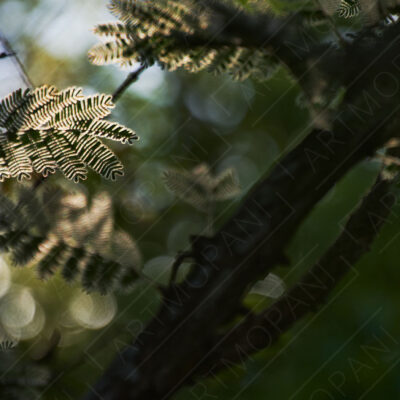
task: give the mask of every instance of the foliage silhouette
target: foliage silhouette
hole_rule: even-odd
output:
[[[191,72],[206,70],[216,73],[226,72],[236,79],[243,80],[251,76],[260,79],[268,79],[276,69],[277,61],[274,57],[262,49],[243,46],[227,42],[213,42],[219,23],[202,2],[166,0],[146,1],[137,2],[132,0],[111,0],[109,9],[121,22],[98,25],[95,29],[95,34],[108,39],[106,43],[97,45],[90,50],[89,57],[92,63],[99,65],[110,63],[116,63],[122,65],[129,65],[136,61],[150,66],[156,61],[163,67],[171,71],[181,68]]]
[[[0,110],[0,180],[15,178],[19,180],[30,177],[33,171],[45,177],[59,169],[67,178],[76,182],[87,178],[87,166],[104,177],[113,180],[119,175],[123,174],[122,164],[111,150],[97,138],[101,137],[125,143],[133,143],[137,138],[136,134],[129,129],[117,123],[104,120],[110,113],[113,106],[112,97],[104,94],[85,97],[81,89],[72,87],[59,92],[54,86],[44,86],[32,90],[28,89],[24,91],[20,89],[12,93],[0,102]]]
[[[40,195],[33,196],[30,190],[21,190],[17,203],[14,203],[4,196],[0,196],[1,212],[0,216],[2,229],[0,237],[0,247],[10,253],[11,260],[17,265],[33,264],[37,266],[39,276],[44,278],[52,275],[57,269],[61,269],[62,276],[69,282],[79,277],[84,288],[89,291],[96,290],[104,293],[114,289],[130,289],[140,273],[141,257],[136,245],[127,233],[115,228],[112,213],[112,204],[110,196],[105,193],[97,193],[89,204],[86,196],[80,192],[68,194],[57,188],[48,188]]]
[[[207,212],[214,203],[220,201],[224,201],[236,197],[241,191],[236,175],[235,171],[230,168],[223,171],[219,174],[214,176],[206,164],[201,164],[190,171],[184,171],[173,169],[169,169],[164,172],[163,178],[166,185],[177,197],[190,204],[194,207],[202,211]]]

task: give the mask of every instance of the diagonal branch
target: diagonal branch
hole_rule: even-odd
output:
[[[396,61],[400,51],[399,26],[394,26],[381,37],[367,43],[355,42],[347,53],[348,71],[341,79],[348,90],[343,103],[335,115],[332,132],[314,130],[301,144],[278,163],[269,176],[262,180],[249,194],[235,215],[211,238],[197,237],[193,239],[191,252],[195,262],[186,280],[180,284],[170,286],[165,292],[159,312],[129,348],[125,349],[106,372],[87,399],[115,400],[123,398],[128,400],[167,399],[182,386],[189,383],[195,377],[197,369],[216,342],[217,333],[226,322],[231,321],[238,311],[243,297],[251,284],[285,261],[284,250],[301,223],[315,205],[344,175],[351,168],[364,158],[370,156],[400,129],[398,106],[400,100],[399,85],[394,86],[392,79],[399,79],[400,69]]]
[[[250,315],[241,323],[217,340],[214,350],[210,353],[200,368],[205,375],[213,375],[219,370],[233,363],[237,363],[247,358],[253,353],[270,346],[284,333],[290,329],[296,322],[311,312],[315,311],[326,299],[343,277],[370,248],[380,229],[389,216],[391,208],[398,200],[392,190],[394,185],[390,182],[378,179],[368,195],[364,198],[348,221],[342,233],[334,243],[314,267],[309,270],[289,292],[265,310],[257,315]]]

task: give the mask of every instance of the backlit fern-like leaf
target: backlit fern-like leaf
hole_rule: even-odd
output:
[[[237,196],[240,192],[240,187],[233,169],[224,170],[221,174],[214,176],[206,164],[201,164],[190,171],[181,171],[173,169],[165,171],[163,178],[166,185],[176,196],[200,210],[206,212],[209,210],[210,205],[218,201],[223,201]]]
[[[157,61],[162,67],[172,70],[183,68],[190,72],[198,72],[204,70],[216,73],[228,73],[236,79],[242,80],[251,77],[262,79],[268,78],[277,65],[277,60],[265,50],[242,47],[229,42],[222,45],[213,41],[220,22],[217,14],[202,2],[167,0],[146,0],[142,1],[128,0],[111,0],[109,9],[121,22],[98,25],[95,29],[95,33],[106,38],[106,42],[95,46],[89,51],[89,57],[92,63],[99,65],[110,63],[115,63],[123,65],[139,62],[150,65]]]
[[[89,206],[87,197],[80,193],[66,194],[58,189],[48,189],[41,199],[32,196],[32,192],[20,192],[17,205],[0,195],[0,247],[9,253],[12,261],[17,265],[36,264],[39,275],[43,278],[51,277],[58,269],[67,281],[72,281],[80,277],[83,286],[87,291],[96,290],[104,293],[114,288],[129,289],[139,276],[141,257],[136,245],[129,235],[114,228],[111,198],[103,192],[93,198]]]
[[[18,90],[12,93],[0,102],[0,181],[9,178],[16,178],[20,180],[30,177],[33,172],[46,176],[53,173],[58,169],[70,180],[78,181],[86,178],[88,166],[109,180],[123,174],[123,166],[115,155],[98,137],[105,138],[131,144],[137,137],[133,131],[117,123],[104,120],[111,112],[113,105],[111,96],[102,94],[86,97],[82,94],[82,89],[73,87],[60,91],[52,86],[44,86],[31,90]]]
[[[358,0],[342,0],[338,8],[338,12],[339,16],[346,18],[350,18],[355,16],[359,14],[360,10],[360,5]]]

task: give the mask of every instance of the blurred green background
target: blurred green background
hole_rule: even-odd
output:
[[[113,145],[125,167],[125,176],[114,182],[109,182],[94,174],[82,184],[74,185],[58,175],[49,179],[72,191],[77,190],[91,194],[104,189],[113,197],[116,224],[135,239],[143,256],[143,269],[146,274],[163,283],[167,279],[175,252],[186,249],[190,234],[200,234],[207,224],[204,215],[174,198],[163,185],[162,174],[167,168],[190,169],[205,161],[217,173],[229,167],[235,168],[245,195],[249,188],[308,133],[308,111],[298,105],[299,87],[284,69],[279,69],[269,81],[261,83],[252,81],[236,82],[227,77],[207,74],[170,73],[153,66],[143,73],[138,82],[132,85],[118,102],[112,118],[136,130],[141,140],[133,146]],[[244,364],[177,394],[179,400],[202,399],[363,399],[398,398],[400,392],[399,367],[399,254],[400,208],[397,204],[390,218],[372,249],[338,287],[327,303],[281,338],[273,348],[263,352]],[[12,268],[3,255],[0,265],[0,321],[15,342],[16,349],[0,351],[0,358],[9,351],[18,351],[18,364],[30,359],[49,367],[53,381],[38,398],[49,400],[77,399],[86,391],[117,353],[156,311],[159,298],[157,291],[147,282],[138,282],[130,294],[86,295],[78,285],[68,285],[58,275],[47,281],[40,281],[33,270]],[[97,92],[113,93],[129,72],[113,66],[97,67],[88,63],[87,50],[98,41],[91,30],[95,24],[113,20],[103,0],[2,0],[0,4],[0,29],[10,42],[35,86],[51,83],[61,89],[70,86],[82,86],[86,95]],[[305,222],[287,250],[293,266],[276,271],[288,287],[313,264],[335,238],[346,218],[373,181],[379,168],[377,161],[369,160],[354,168],[323,200]],[[217,227],[236,209],[240,198],[219,205],[216,222]],[[21,85],[17,76],[5,78],[6,69],[2,67],[1,95]],[[249,306],[257,308],[266,306],[272,300],[252,293],[246,300]]]

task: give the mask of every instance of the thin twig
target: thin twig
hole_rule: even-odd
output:
[[[22,79],[27,87],[32,88],[33,84],[26,71],[22,63],[19,59],[17,55],[13,50],[10,43],[2,33],[0,30],[0,41],[7,52],[3,53],[2,52],[2,57],[12,57],[15,61],[17,65],[19,70],[19,74]]]
[[[112,97],[114,103],[118,100],[129,86],[138,79],[140,75],[147,67],[147,65],[143,64],[139,67],[139,68],[134,71],[132,71],[114,93]]]
[[[5,58],[15,56],[15,53],[9,53],[4,52],[0,53],[0,59],[3,58]]]

